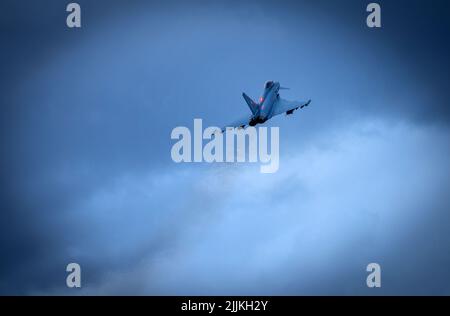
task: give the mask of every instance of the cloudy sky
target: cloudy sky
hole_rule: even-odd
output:
[[[1,67],[0,200],[0,294],[89,295],[105,294],[174,295],[429,294],[450,295],[450,163],[450,85],[449,6],[446,1],[381,1],[382,29],[370,29],[365,25],[367,1],[195,1],[78,1],[82,9],[82,29],[66,28],[66,1],[44,0],[31,2],[6,0],[0,4]],[[256,99],[268,79],[276,80],[292,89],[282,93],[288,99],[313,99],[311,106],[291,117],[279,116],[266,125],[280,127],[280,168],[276,174],[260,174],[258,164],[175,164],[170,157],[172,129],[178,126],[193,127],[193,118],[202,118],[205,125],[224,125],[249,112],[240,94],[244,91]],[[68,289],[65,283],[67,263],[78,262],[82,269],[82,289]],[[373,261],[382,266],[382,288],[373,290],[366,287],[366,266]]]

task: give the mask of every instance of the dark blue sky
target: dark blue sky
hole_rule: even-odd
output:
[[[82,8],[82,29],[66,28],[66,1],[4,1],[0,4],[1,132],[0,294],[196,294],[253,295],[276,294],[449,294],[450,267],[449,142],[450,60],[448,5],[446,1],[382,1],[382,29],[368,29],[365,23],[367,1],[78,1]],[[203,118],[206,124],[221,126],[248,112],[240,93],[244,92],[257,99],[265,80],[275,79],[292,90],[282,92],[287,99],[313,99],[311,107],[288,118],[280,116],[267,124],[280,127],[280,171],[274,175],[260,175],[258,166],[226,164],[174,164],[170,158],[170,131],[178,125],[192,126],[193,118]],[[82,264],[83,289],[76,291],[65,288],[65,267],[70,261]],[[382,267],[382,289],[372,290],[365,287],[366,264],[377,261]]]

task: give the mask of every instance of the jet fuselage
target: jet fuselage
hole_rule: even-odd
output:
[[[262,96],[260,97],[258,105],[258,111],[255,113],[250,121],[249,125],[252,126],[266,122],[271,116],[273,109],[274,105],[278,98],[278,93],[280,86],[279,82],[267,81],[264,86],[264,91]]]

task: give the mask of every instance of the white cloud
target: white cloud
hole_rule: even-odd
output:
[[[324,139],[312,141],[302,148],[291,150],[295,144],[286,143],[286,156],[281,156],[280,172],[272,175],[260,174],[256,166],[216,165],[205,168],[189,165],[168,169],[157,174],[121,178],[113,185],[100,191],[81,208],[86,210],[82,218],[93,231],[88,241],[95,237],[98,243],[85,248],[91,260],[113,260],[109,271],[107,262],[98,283],[85,289],[86,293],[201,294],[287,294],[334,293],[353,293],[365,287],[365,264],[378,259],[383,263],[406,240],[410,239],[421,222],[440,207],[442,188],[448,188],[448,166],[449,142],[448,131],[438,128],[371,121],[346,127],[333,135],[323,134]],[[339,274],[354,281],[339,283]],[[398,284],[399,280],[394,276],[391,282]],[[405,257],[405,264],[415,258]],[[398,278],[407,276],[398,273]]]

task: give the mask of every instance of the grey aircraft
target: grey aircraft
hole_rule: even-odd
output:
[[[281,98],[280,99],[279,90],[288,89],[281,87],[279,82],[267,81],[264,86],[264,90],[263,94],[260,98],[258,104],[243,92],[243,97],[248,105],[252,113],[251,115],[235,122],[222,129],[222,133],[228,128],[244,128],[247,126],[254,126],[265,122],[275,116],[285,113],[290,116],[295,110],[304,108],[310,104],[311,100],[307,101],[288,101]]]

